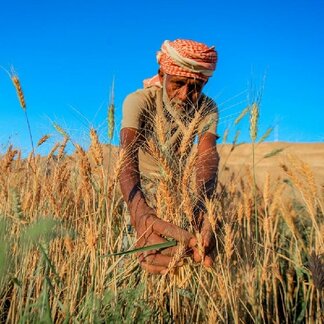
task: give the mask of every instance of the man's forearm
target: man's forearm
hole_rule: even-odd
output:
[[[138,135],[136,130],[132,129],[122,129],[120,134],[121,140],[121,145],[122,149],[126,150],[126,157],[124,161],[124,166],[122,169],[120,176],[120,185],[123,196],[131,215],[131,221],[134,226],[135,223],[135,217],[138,211],[144,206],[146,206],[146,201],[141,189],[140,175],[139,171],[138,152],[138,146],[139,140]]]
[[[125,166],[122,171],[120,175],[120,185],[121,189],[125,202],[126,202],[131,215],[131,222],[134,226],[135,221],[134,217],[135,217],[137,210],[143,206],[143,204],[146,204],[145,198],[142,192],[141,188],[140,177],[138,169],[138,163],[135,157],[128,157],[125,162]]]
[[[138,165],[137,158],[134,156],[128,156],[124,162],[124,167],[120,175],[120,183],[121,189],[124,199],[128,205],[132,203],[134,199],[137,194],[140,194],[141,190],[140,185],[140,177],[137,165]]]
[[[197,193],[200,200],[203,201],[207,198],[211,197],[213,193],[217,183],[218,174],[219,156],[216,148],[214,148],[209,150],[198,156],[196,171],[196,177]]]

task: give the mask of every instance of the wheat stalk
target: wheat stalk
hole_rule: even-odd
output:
[[[59,148],[57,156],[58,160],[60,160],[64,157],[65,153],[65,149],[69,140],[69,138],[65,136],[63,141],[62,144],[59,145]]]
[[[90,151],[91,155],[93,158],[97,166],[101,166],[103,163],[103,152],[102,147],[99,141],[97,133],[95,129],[91,128],[90,131],[90,140],[91,138]]]
[[[257,103],[253,103],[251,107],[250,108],[250,137],[253,143],[254,141],[255,143],[257,136],[258,127],[259,111],[259,107]]]
[[[47,134],[45,135],[39,139],[38,144],[37,142],[37,147],[41,146],[41,145],[47,141],[50,137],[51,136]]]
[[[21,108],[25,111],[26,111],[26,104],[23,91],[21,86],[20,81],[17,75],[13,73],[11,76],[11,79],[13,83],[16,90],[17,94],[20,104]]]
[[[194,117],[191,121],[187,129],[183,135],[183,136],[179,149],[179,153],[181,157],[184,157],[187,153],[190,148],[191,150],[191,146],[193,138],[194,137],[200,121],[201,121],[202,115],[201,117],[201,113],[199,110],[195,112],[195,116]]]
[[[24,112],[30,138],[32,148],[32,152],[34,155],[34,148],[33,139],[32,135],[31,130],[29,119],[27,113],[26,104],[24,95],[19,78],[18,77],[13,68],[12,67],[12,71],[10,75],[11,79],[16,90],[20,105]]]
[[[110,102],[108,108],[108,117],[107,115],[108,123],[108,138],[110,142],[113,138],[115,123],[115,113],[114,94],[114,80],[113,80],[110,97]]]
[[[79,197],[81,197],[83,193],[85,197],[88,198],[90,197],[91,189],[92,188],[91,183],[91,166],[89,162],[88,158],[85,152],[81,146],[77,144],[76,147],[76,151],[78,158],[81,181],[79,185]]]
[[[51,150],[47,156],[47,161],[49,162],[53,157],[57,149],[59,148],[60,144],[61,143],[56,143]]]
[[[230,262],[230,260],[234,251],[234,237],[235,239],[234,232],[230,224],[226,223],[224,227],[225,236],[224,237],[224,244],[225,254],[227,262]]]
[[[248,106],[244,109],[243,109],[239,116],[235,119],[234,124],[237,125],[247,114],[250,110],[250,106]]]

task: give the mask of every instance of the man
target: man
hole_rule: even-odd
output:
[[[123,118],[120,136],[121,140],[121,147],[128,151],[125,164],[120,176],[120,182],[122,193],[130,212],[131,222],[137,233],[137,246],[141,247],[165,242],[165,237],[171,238],[185,245],[192,253],[193,261],[202,262],[209,267],[212,263],[211,253],[214,247],[214,237],[211,225],[204,215],[199,227],[202,238],[202,252],[197,247],[197,238],[191,233],[169,222],[163,221],[157,217],[155,208],[150,205],[148,196],[144,194],[142,176],[152,177],[160,171],[147,148],[150,139],[156,137],[157,129],[155,115],[161,114],[165,131],[168,135],[163,137],[167,146],[171,148],[176,155],[179,149],[179,144],[184,135],[184,130],[199,113],[199,124],[196,130],[198,138],[197,150],[196,173],[197,194],[202,202],[211,196],[216,183],[219,157],[216,148],[216,129],[218,117],[216,104],[201,92],[216,67],[217,54],[214,48],[194,41],[178,39],[172,42],[165,41],[157,55],[157,59],[160,66],[158,75],[150,79],[144,81],[144,89],[139,90],[127,96],[123,105]],[[140,254],[139,259],[142,268],[152,273],[165,273],[176,252],[176,248],[169,248],[161,250]],[[203,215],[204,206],[195,209],[199,215]]]

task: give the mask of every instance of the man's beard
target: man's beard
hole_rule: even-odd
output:
[[[172,117],[176,118],[185,119],[186,117],[190,117],[191,113],[195,110],[194,104],[188,101],[182,101],[175,98],[170,99],[167,93],[166,88],[166,79],[164,76],[163,81],[162,94],[162,98],[163,104],[166,110]]]

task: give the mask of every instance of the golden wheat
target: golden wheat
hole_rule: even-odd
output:
[[[65,149],[69,140],[69,138],[65,136],[63,141],[62,144],[59,145],[59,148],[57,156],[58,160],[60,160],[64,157],[65,153]]]
[[[50,135],[46,134],[44,136],[40,138],[37,144],[37,147],[41,146],[41,145],[47,141],[50,137]]]
[[[90,131],[90,137],[91,141],[90,150],[91,155],[95,162],[97,166],[101,166],[103,163],[103,152],[102,147],[99,141],[99,139],[97,133],[95,129],[91,128]]]
[[[13,74],[12,73],[11,79],[13,83],[17,93],[21,108],[25,111],[26,109],[26,104],[23,91],[21,86],[20,81],[17,75]]]
[[[8,223],[7,242],[13,242],[10,255],[12,267],[4,285],[0,286],[3,301],[11,300],[1,309],[8,323],[22,321],[22,309],[31,322],[42,321],[37,303],[41,300],[48,304],[52,320],[60,322],[67,320],[82,322],[109,321],[108,316],[128,316],[133,319],[144,309],[137,305],[144,304],[150,322],[174,321],[183,322],[278,322],[283,318],[293,323],[295,311],[303,304],[308,317],[303,318],[308,323],[319,321],[320,316],[321,296],[314,288],[312,276],[304,261],[313,249],[318,253],[323,253],[324,226],[320,207],[323,201],[310,169],[287,158],[284,174],[301,194],[293,199],[289,196],[292,188],[280,179],[272,179],[270,175],[266,176],[261,190],[257,188],[260,238],[257,245],[254,238],[255,227],[251,172],[231,176],[210,200],[204,201],[207,217],[216,233],[217,253],[213,267],[206,269],[200,264],[194,264],[190,257],[185,257],[180,267],[185,252],[182,246],[169,266],[167,273],[161,277],[152,276],[141,271],[135,255],[103,258],[102,255],[134,247],[134,234],[129,232],[127,216],[118,187],[118,179],[121,171],[125,166],[127,151],[122,149],[117,160],[108,162],[116,168],[110,172],[104,167],[99,175],[88,159],[94,155],[77,146],[75,155],[53,158],[62,143],[57,143],[47,157],[35,156],[17,161],[17,152],[12,146],[0,159],[0,215],[4,215]],[[192,207],[197,199],[194,194],[195,154],[185,157],[180,172],[174,168],[168,151],[156,146],[156,142],[160,144],[161,137],[158,141],[150,143],[150,149],[165,173],[160,180],[152,183],[156,190],[156,204],[159,217],[193,230],[184,220],[191,221]],[[35,225],[40,215],[53,216],[64,230],[61,235],[52,233],[54,238],[41,237],[36,244],[29,247],[21,241],[29,226]],[[315,201],[317,210],[310,206]],[[257,246],[259,259],[255,259],[256,251]],[[114,313],[114,308],[119,309],[118,314]]]
[[[259,107],[257,103],[253,103],[250,109],[250,137],[253,143],[254,142],[255,142],[257,137],[258,127],[259,111]]]

